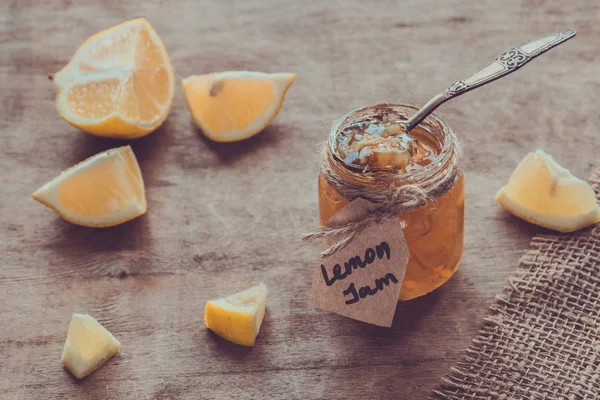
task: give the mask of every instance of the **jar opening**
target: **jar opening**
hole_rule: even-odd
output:
[[[329,140],[329,149],[332,156],[346,168],[354,172],[365,172],[414,179],[435,173],[445,164],[452,155],[454,142],[450,137],[450,128],[434,115],[429,116],[417,127],[408,133],[403,132],[401,121],[407,120],[418,108],[411,105],[382,103],[352,111],[338,121],[333,128]]]

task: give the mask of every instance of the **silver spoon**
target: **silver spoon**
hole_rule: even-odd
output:
[[[403,133],[407,133],[420,123],[440,105],[449,100],[507,75],[519,69],[533,59],[556,46],[570,39],[576,35],[575,30],[565,30],[552,33],[543,37],[515,46],[496,58],[489,64],[465,79],[458,81],[441,93],[437,94],[406,121],[398,121],[396,122],[404,127]]]

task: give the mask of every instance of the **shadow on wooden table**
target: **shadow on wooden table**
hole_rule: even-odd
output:
[[[394,320],[391,328],[385,328],[369,325],[369,328],[362,330],[366,336],[387,337],[405,337],[410,331],[419,331],[419,322],[430,313],[435,311],[436,305],[444,296],[443,287],[429,294],[410,301],[402,301],[398,302],[394,317]],[[445,285],[451,285],[450,281]]]
[[[212,347],[214,347],[214,354],[219,357],[221,357],[232,360],[232,361],[241,360],[249,356],[253,349],[253,347],[248,347],[236,344],[228,341],[220,337],[211,331],[207,329],[206,335],[210,341]]]
[[[235,162],[247,155],[264,148],[276,146],[282,137],[282,130],[285,130],[285,126],[280,124],[274,124],[268,126],[256,135],[244,140],[235,142],[216,142],[211,140],[204,135],[201,129],[195,128],[197,134],[207,148],[217,156],[222,163],[230,163]]]
[[[220,337],[207,328],[203,338],[199,339],[202,343],[207,340],[210,344],[212,354],[216,357],[220,357],[225,358],[235,363],[248,357],[253,353],[251,362],[261,366],[262,362],[261,358],[267,353],[262,349],[256,347],[260,346],[268,346],[268,339],[273,336],[270,333],[272,329],[272,321],[268,306],[261,326],[260,333],[256,340],[256,346],[254,347],[248,347],[232,343]]]
[[[417,336],[422,328],[421,321],[428,318],[431,314],[442,313],[447,316],[448,299],[455,301],[460,297],[465,285],[469,284],[462,278],[460,269],[446,284],[431,293],[413,300],[398,302],[392,326],[389,328],[372,325],[357,321],[346,319],[339,326],[339,335],[344,336],[358,337],[367,342],[375,342],[381,344],[391,344],[397,342],[405,342],[407,338]]]
[[[146,214],[135,219],[120,225],[108,228],[91,228],[75,225],[63,220],[57,216],[55,223],[55,235],[53,239],[51,247],[59,251],[64,250],[74,251],[74,248],[80,254],[100,252],[109,252],[123,250],[143,249],[150,248],[152,241],[150,223]]]
[[[528,244],[530,239],[537,234],[551,234],[556,232],[550,230],[533,224],[515,216],[503,209],[499,209],[497,212],[497,218],[506,228],[508,230],[515,235],[519,236],[522,242]]]
[[[124,140],[105,138],[95,136],[81,132],[75,132],[76,137],[72,148],[72,152],[66,155],[66,162],[69,166],[74,165],[92,156],[108,149],[129,145],[131,145],[140,166],[146,186],[159,179],[158,173],[164,168],[164,161],[169,145],[173,140],[172,132],[174,129],[168,118],[157,130],[150,134],[141,138],[132,140]]]
[[[86,395],[89,395],[89,390],[94,388],[98,385],[98,381],[107,382],[111,382],[118,378],[118,373],[119,369],[117,367],[121,360],[121,356],[119,352],[108,360],[104,368],[100,368],[96,370],[89,375],[82,379],[76,378],[66,367],[62,367],[64,374],[69,375],[71,381],[77,388],[73,391],[79,394],[78,398],[86,398]],[[112,391],[109,385],[105,385],[105,394],[110,395]]]

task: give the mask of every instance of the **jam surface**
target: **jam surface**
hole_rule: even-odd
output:
[[[379,169],[392,169],[402,173],[420,169],[433,162],[441,150],[437,143],[433,141],[429,133],[420,128],[415,128],[409,133],[404,132],[404,127],[399,123],[372,118],[367,120],[351,124],[342,130],[336,138],[336,156],[347,164],[352,166]]]

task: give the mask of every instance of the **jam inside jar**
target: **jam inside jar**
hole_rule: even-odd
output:
[[[333,130],[330,137],[328,158],[329,166],[341,180],[355,186],[366,185],[366,181],[360,179],[360,175],[368,173],[377,178],[369,181],[368,185],[380,185],[383,191],[391,185],[416,184],[449,172],[450,166],[457,163],[458,151],[453,132],[443,121],[433,115],[428,117],[417,127],[407,134],[397,121],[406,119],[418,109],[414,106],[397,104],[381,104],[353,111],[344,118]],[[398,218],[405,223],[404,233],[410,254],[399,298],[401,300],[409,300],[426,294],[441,286],[456,272],[462,256],[464,231],[464,175],[459,169],[453,183],[422,206],[399,214]],[[344,197],[320,174],[318,184],[320,222],[323,227],[330,218],[353,200]]]

